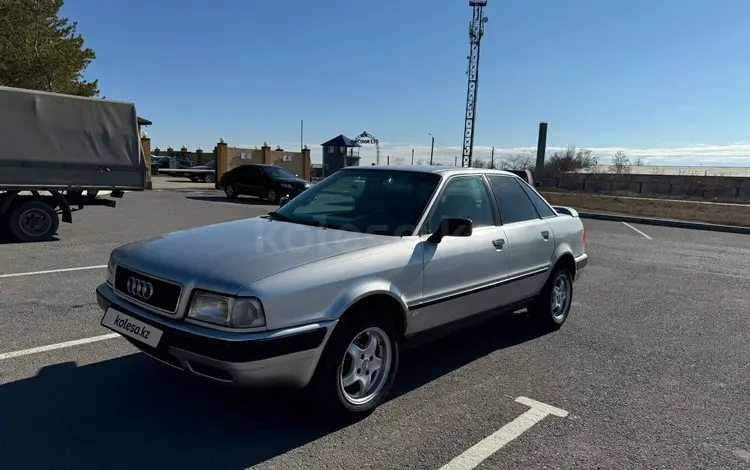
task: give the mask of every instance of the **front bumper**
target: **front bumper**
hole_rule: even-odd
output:
[[[584,253],[575,259],[576,269],[576,273],[574,279],[576,282],[580,276],[583,272],[588,263],[588,255]]]
[[[140,350],[153,358],[190,374],[214,381],[241,386],[257,387],[288,386],[302,388],[310,382],[324,347],[337,321],[323,322],[281,330],[253,333],[235,333],[211,329],[154,314],[130,303],[117,296],[109,284],[103,283],[97,287],[97,302],[105,313],[110,307],[164,332],[156,348],[125,335],[121,335]]]

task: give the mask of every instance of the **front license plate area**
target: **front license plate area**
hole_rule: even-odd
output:
[[[163,333],[162,331],[121,312],[110,307],[108,308],[101,321],[101,325],[106,327],[116,332],[134,339],[154,348],[158,346],[160,340]]]

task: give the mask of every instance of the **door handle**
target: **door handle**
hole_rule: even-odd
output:
[[[492,245],[497,249],[502,249],[505,243],[505,240],[503,239],[496,239],[498,240],[493,240]]]
[[[549,231],[542,231],[541,234],[544,239],[547,240],[549,239]]]

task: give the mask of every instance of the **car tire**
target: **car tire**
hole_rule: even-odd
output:
[[[552,273],[539,296],[529,311],[537,327],[544,331],[554,331],[559,329],[565,322],[570,314],[573,298],[573,279],[572,274],[569,269],[561,267],[556,267]]]
[[[328,418],[335,417],[346,420],[357,419],[368,415],[387,398],[395,380],[399,364],[400,350],[399,332],[390,317],[384,312],[358,311],[356,316],[345,319],[336,326],[325,348],[315,373],[311,386],[314,398]],[[362,354],[356,357],[349,352],[357,346]],[[376,343],[368,348],[366,344],[374,338]],[[358,397],[356,391],[363,392],[363,396]],[[366,382],[369,376],[369,387]]]
[[[265,199],[272,204],[276,204],[279,201],[278,194],[274,189],[272,189],[268,191],[268,192]]]
[[[204,181],[207,183],[214,183],[215,181],[215,177],[213,174],[209,174],[204,177]]]
[[[226,196],[230,199],[235,199],[239,196],[238,195],[237,191],[234,185],[230,183],[225,186],[224,189]]]

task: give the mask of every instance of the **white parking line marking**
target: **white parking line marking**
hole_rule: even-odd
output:
[[[626,222],[622,222],[622,224],[623,224],[634,231],[641,235],[645,238],[650,240],[653,238],[651,237],[642,231],[634,227]]]
[[[116,333],[112,333],[103,335],[76,340],[28,349],[18,351],[3,353],[0,354],[0,360],[5,360],[22,356],[45,352],[53,350],[71,347],[102,341],[113,339],[122,336]]]
[[[39,271],[19,273],[4,274],[0,274],[0,279],[4,278],[8,278],[28,276],[45,274],[49,274],[67,272],[98,269],[106,268],[107,265],[97,265],[95,266],[89,266],[70,268],[66,268],[50,270]]]
[[[515,401],[530,407],[527,411],[489,436],[473,446],[441,468],[440,470],[469,470],[475,468],[486,459],[550,414],[560,417],[566,417],[569,412],[525,397],[518,397]]]

